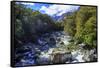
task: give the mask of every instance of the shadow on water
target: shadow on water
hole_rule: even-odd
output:
[[[16,55],[15,62],[16,65],[14,66],[22,66],[31,65],[35,64],[33,65],[40,64],[38,61],[39,57],[41,53],[41,52],[45,52],[49,50],[51,48],[55,48],[56,46],[56,35],[53,33],[46,33],[44,34],[43,34],[39,37],[38,38],[36,42],[37,44],[29,42],[23,45],[19,48],[16,49],[16,53],[15,57]]]

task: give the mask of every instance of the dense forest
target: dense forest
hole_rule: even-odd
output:
[[[96,39],[97,41],[96,32],[97,31],[96,28],[97,28],[96,23],[96,7],[91,7],[84,6],[80,7],[80,10],[75,12],[68,16],[67,17],[64,22],[65,22],[64,31],[68,33],[69,33],[69,36],[70,34],[75,42],[76,40],[76,43],[82,43],[82,42],[86,44],[86,48],[92,48],[96,47],[97,44],[95,43],[97,42]]]
[[[41,12],[33,10],[29,8],[26,8],[26,6],[22,4],[15,4],[14,9],[15,9],[14,13],[15,19],[14,26],[15,24],[15,37],[14,39],[15,43],[14,48],[16,53],[14,63],[15,61],[15,66],[35,65],[42,64],[47,64],[64,63],[74,63],[74,61],[77,62],[86,62],[97,61],[97,26],[96,13],[97,11],[95,6],[80,6],[78,10],[76,11],[63,14],[62,16],[64,16],[62,20],[61,21],[57,21],[55,20],[50,16],[46,14],[42,14]],[[49,57],[50,59],[47,61],[46,59],[40,61],[41,57],[40,59],[42,53],[47,54],[47,51],[51,50],[49,49],[53,49],[53,60]],[[75,51],[79,51],[79,54],[81,51],[84,56],[81,58],[85,60],[79,61],[77,59],[77,61],[73,59],[73,55]],[[66,37],[66,36],[70,37],[70,40],[64,40],[70,42],[67,44],[62,41],[62,37],[61,36]],[[57,34],[61,34],[61,35],[60,36],[56,36]],[[32,59],[30,61],[30,56],[29,56],[30,54]],[[64,55],[62,52],[64,52],[65,51]],[[67,57],[63,56],[66,55],[67,55]],[[26,59],[29,58],[29,61]],[[31,53],[30,53],[27,52],[33,52]],[[27,54],[26,56],[26,53],[29,53]],[[61,58],[64,57],[64,59]],[[57,39],[54,38],[56,37]],[[49,42],[48,40],[49,38]],[[42,43],[41,41],[42,39]],[[58,44],[59,42],[59,46]],[[56,52],[58,53],[55,53]],[[68,57],[69,56],[71,57]],[[59,59],[60,58],[62,59]]]

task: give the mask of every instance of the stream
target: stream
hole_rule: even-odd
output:
[[[16,49],[16,56],[17,60],[16,62],[16,66],[20,66],[35,65],[49,64],[64,63],[69,63],[82,62],[91,61],[90,55],[94,56],[97,54],[94,54],[95,50],[84,50],[82,51],[81,49],[74,51],[71,52],[69,51],[65,48],[63,46],[67,47],[68,43],[69,45],[70,35],[69,37],[67,33],[66,35],[63,31],[55,31],[57,32],[52,32],[46,33],[42,35],[37,39],[37,43],[33,43],[29,42],[23,46],[19,49]],[[93,57],[92,57],[93,59],[95,58]]]

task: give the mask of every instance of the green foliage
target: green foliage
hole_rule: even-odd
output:
[[[71,37],[72,35],[72,39],[73,38],[76,43],[77,41],[77,45],[79,43],[85,43],[87,46],[92,47],[96,46],[96,39],[97,41],[96,34],[96,30],[97,32],[96,27],[96,7],[81,6],[80,5],[80,9],[75,12],[73,12],[67,15],[63,22],[64,22],[64,31],[70,35]]]
[[[73,41],[71,44],[70,42],[67,46],[67,48],[70,52],[71,51],[79,49],[79,46],[74,44]]]
[[[84,42],[89,45],[95,45],[97,43],[93,44],[93,43],[96,39],[96,17],[92,16],[94,17],[88,18],[90,19],[86,22],[84,30]]]
[[[63,22],[55,22],[55,29],[58,30],[63,30],[64,26]]]
[[[77,14],[76,19],[76,32],[75,37],[79,42],[83,42],[87,44],[87,45],[93,47],[91,46],[96,45],[92,43],[96,40],[96,8],[94,7],[80,7],[80,9]]]
[[[76,12],[75,12],[73,13],[72,13],[66,16],[66,18],[64,20],[65,24],[64,25],[64,31],[70,35],[70,36],[74,36],[74,35],[76,31],[75,27],[76,28],[75,22]]]
[[[22,28],[22,24],[20,20],[18,19],[16,19],[15,28],[16,28],[15,33],[17,37],[21,37],[24,33]]]

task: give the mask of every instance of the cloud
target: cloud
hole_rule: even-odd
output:
[[[57,13],[58,11],[57,12],[56,8],[52,8],[53,6],[48,7],[42,6],[40,9],[40,11],[43,11],[47,14],[51,15],[51,16]]]
[[[56,15],[56,16],[60,16],[65,13],[67,12],[71,12],[77,10],[79,6],[75,6],[67,5],[52,5],[48,7],[44,6],[43,5],[40,9],[40,11],[43,11],[47,14],[51,16]]]
[[[27,5],[34,5],[34,3],[31,3],[23,2],[20,4]]]

